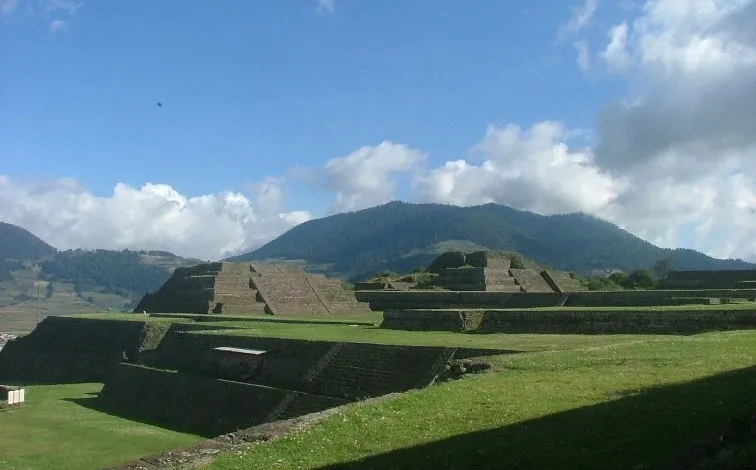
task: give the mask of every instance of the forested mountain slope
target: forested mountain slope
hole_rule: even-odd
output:
[[[467,207],[433,204],[390,203],[351,213],[344,213],[309,221],[293,228],[257,250],[232,258],[236,260],[296,260],[328,274],[343,275],[353,280],[364,279],[384,269],[405,272],[428,263],[440,252],[449,249],[471,247],[517,251],[539,263],[558,269],[585,273],[599,269],[619,269],[629,272],[639,268],[650,268],[661,259],[672,257],[675,269],[748,269],[756,266],[740,260],[718,260],[692,250],[681,249],[675,250],[659,248],[608,222],[583,214],[544,216],[495,204]]]

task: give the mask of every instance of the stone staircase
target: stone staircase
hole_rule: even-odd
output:
[[[444,359],[450,357],[449,350],[444,348],[399,346],[359,343],[344,343],[325,364],[319,365],[320,370],[310,378],[307,388],[309,393],[351,400],[357,400],[426,386],[431,383],[444,363]],[[424,378],[423,383],[418,383],[418,378]]]
[[[267,264],[252,264],[241,262],[203,264],[186,268],[177,268],[169,280],[156,292],[144,295],[135,312],[249,315],[273,314],[287,316],[301,316],[305,315],[326,316],[333,314],[344,314],[370,312],[368,304],[358,302],[353,292],[342,287],[341,280],[328,278],[319,274],[311,274],[298,267]]]
[[[372,312],[368,303],[358,302],[353,292],[344,288],[340,279],[330,279],[321,274],[310,274],[306,277],[313,289],[320,294],[320,296],[327,306],[331,314],[366,313]]]
[[[288,316],[318,315],[325,316],[331,313],[321,297],[309,283],[307,277],[307,273],[298,268],[273,265],[252,264],[252,288],[259,290],[260,295],[267,305],[267,311],[275,315]]]
[[[485,291],[506,292],[522,292],[521,286],[517,283],[515,278],[511,276],[508,270],[493,268],[483,268],[485,280]]]
[[[511,268],[509,272],[523,289],[523,291],[528,293],[541,292],[555,292],[544,279],[538,271],[527,269],[515,269]]]
[[[211,309],[222,303],[221,313],[235,315],[261,315],[265,313],[265,302],[258,300],[258,291],[251,287],[250,281],[252,274],[250,265],[246,263],[223,263],[220,270],[215,277],[215,281]]]
[[[331,408],[349,403],[348,400],[325,396],[302,393],[292,393],[287,396],[271,414],[266,418],[266,422],[288,419],[325,410]]]

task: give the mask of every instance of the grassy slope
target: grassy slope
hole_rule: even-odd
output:
[[[564,351],[502,356],[495,361],[497,372],[408,393],[394,401],[364,408],[351,408],[306,431],[273,442],[254,445],[244,451],[223,455],[209,467],[215,470],[246,469],[385,468],[501,468],[505,464],[514,468],[601,467],[656,468],[686,451],[694,441],[726,424],[727,418],[756,410],[756,331],[707,334],[689,337],[664,337]]]
[[[138,458],[147,454],[193,443],[199,438],[99,412],[79,404],[94,399],[92,395],[100,390],[101,384],[26,386],[26,405],[20,408],[0,411],[0,469],[95,469],[118,462]]]

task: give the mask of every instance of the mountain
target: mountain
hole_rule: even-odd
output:
[[[651,268],[661,259],[672,258],[675,269],[754,269],[756,265],[739,260],[719,260],[689,249],[661,249],[606,221],[588,215],[576,213],[562,215],[544,216],[495,204],[465,207],[436,204],[418,204],[392,202],[376,207],[312,220],[297,226],[257,250],[232,258],[239,261],[287,261],[309,266],[309,270],[344,276],[352,281],[365,279],[383,270],[405,272],[428,264],[438,253],[452,249],[472,250],[485,248],[516,251],[540,264],[561,270],[569,270],[585,274],[597,270],[617,269],[629,272],[638,268]]]
[[[54,254],[56,249],[31,233],[27,230],[12,224],[0,222],[0,260],[13,259],[36,259],[46,255]]]
[[[176,267],[202,263],[196,259],[185,259],[167,251],[97,250],[73,250],[59,251],[21,227],[0,222],[0,331],[22,331],[28,329],[31,322],[36,321],[38,313],[47,314],[103,312],[109,307],[116,311],[122,309],[131,310],[145,293],[157,290],[170,276]]]

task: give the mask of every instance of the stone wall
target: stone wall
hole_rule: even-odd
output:
[[[455,331],[472,331],[481,333],[536,334],[693,334],[711,331],[718,331],[740,329],[756,329],[756,308],[752,310],[713,310],[697,311],[643,310],[601,311],[590,310],[576,311],[502,310],[471,311],[466,313],[474,320],[461,327]],[[381,328],[411,330],[450,330],[453,322],[449,320],[455,316],[463,318],[465,311],[430,310],[386,311]]]
[[[484,267],[468,267],[448,268],[441,270],[437,279],[437,283],[442,287],[454,291],[485,291],[486,287]]]
[[[345,343],[245,336],[217,333],[191,333],[177,332],[167,336],[152,363],[156,367],[209,377],[224,377],[232,380],[296,390],[343,399],[351,399],[403,391],[410,388],[422,387],[422,376],[433,374],[434,365],[445,348],[382,345],[366,343]],[[223,365],[222,355],[213,349],[219,346],[226,346],[264,351],[264,355],[250,361],[257,363],[237,368],[236,374]]]
[[[315,369],[310,371],[305,381],[305,390],[316,394],[356,400],[427,386],[434,378],[445,361],[450,359],[456,348],[451,350],[439,347],[400,346],[362,343],[337,343],[323,359],[323,363],[317,365]]]
[[[660,284],[660,288],[667,289],[732,289],[737,287],[739,283],[750,281],[756,281],[756,270],[726,270],[710,271],[700,270],[698,271],[671,271]]]
[[[477,251],[466,255],[465,262],[471,266],[496,269],[501,270],[506,270],[510,268],[511,264],[510,258],[513,253],[501,251]]]
[[[282,339],[228,334],[177,332],[166,337],[153,363],[157,367],[177,370],[188,373],[217,377],[222,376],[230,379],[287,388],[298,388],[304,380],[305,375],[309,372],[335,343],[330,342]],[[238,376],[229,376],[222,366],[219,356],[212,349],[222,346],[267,351],[260,367],[255,370],[253,375],[245,377],[242,370]]]
[[[487,308],[529,308],[559,306],[583,306],[587,307],[602,306],[655,306],[709,303],[712,298],[714,303],[734,299],[756,299],[756,290],[752,289],[727,290],[701,290],[673,291],[668,290],[628,291],[589,291],[569,293],[557,293],[553,292],[535,293],[484,292],[480,291],[411,291],[407,292],[387,291],[356,291],[357,298],[363,302],[367,302],[373,311],[382,311],[397,309],[454,308],[464,309]]]
[[[180,267],[175,269],[173,274],[160,288],[157,292],[146,294],[140,301],[134,311],[139,312],[145,311],[149,313],[206,313],[210,312],[216,275],[221,270],[221,263],[209,263],[188,267]]]
[[[641,290],[619,291],[590,291],[571,293],[565,306],[649,306],[678,305],[688,303],[699,303],[703,299],[713,299],[717,302],[730,299],[756,299],[756,290],[750,289],[706,289],[702,290]]]
[[[31,333],[8,343],[0,353],[0,379],[8,381],[16,380],[45,383],[101,382],[106,379],[117,363],[121,361],[136,361],[142,352],[156,349],[169,328],[167,324],[139,321],[102,320],[60,317],[47,317]]]
[[[479,331],[486,333],[538,333],[561,334],[695,334],[704,332],[756,328],[756,310],[676,311],[650,311],[629,310],[623,311],[486,311]]]
[[[421,331],[444,331],[465,332],[478,330],[483,320],[484,310],[450,310],[435,310],[431,315],[425,310],[389,310],[384,312],[381,328],[391,329]]]
[[[266,421],[267,416],[286,396],[288,392],[272,388],[156,369],[130,364],[119,364],[100,393],[98,402],[104,410],[130,419],[147,421],[173,429],[209,437],[246,428]]]

